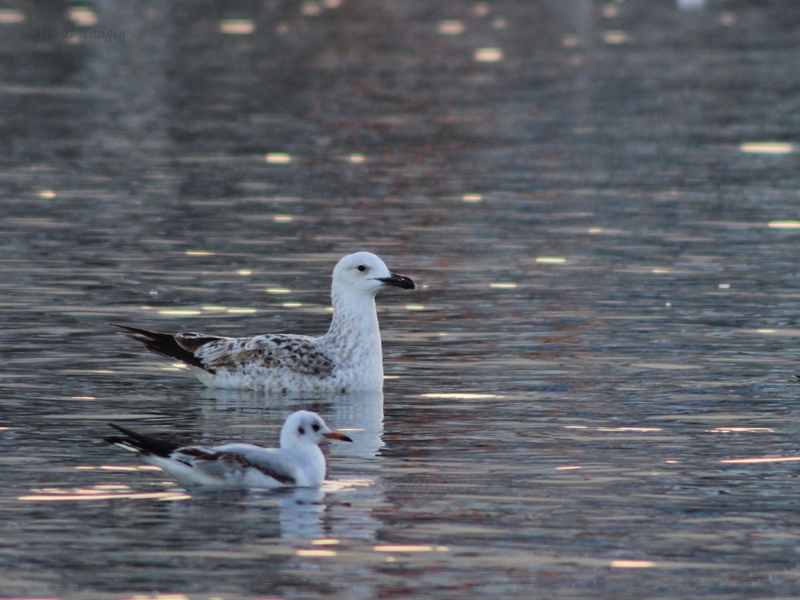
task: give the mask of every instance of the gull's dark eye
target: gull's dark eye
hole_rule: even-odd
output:
[[[312,424],[312,428],[314,432],[318,432],[320,429],[320,425],[316,422]]]
[[[363,272],[368,268],[364,265],[360,265],[356,268],[361,272]]]
[[[304,435],[305,431],[303,427],[302,426],[298,428],[298,431],[299,435]]]

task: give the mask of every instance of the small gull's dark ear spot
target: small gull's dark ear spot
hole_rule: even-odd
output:
[[[312,425],[312,429],[316,432],[317,432],[320,430],[320,426],[318,422],[317,424],[316,422]]]
[[[298,428],[298,432],[300,435],[304,435],[305,433],[305,431],[303,427],[302,426]]]

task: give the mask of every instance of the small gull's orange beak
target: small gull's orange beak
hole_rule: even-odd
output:
[[[346,435],[337,431],[332,432],[323,434],[325,438],[349,442],[352,442],[352,439]]]

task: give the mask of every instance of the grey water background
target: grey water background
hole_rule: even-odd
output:
[[[499,1],[129,2],[62,3],[7,0],[0,5],[0,320],[0,597],[379,598],[781,598],[800,597],[800,463],[791,460],[731,463],[726,460],[800,455],[798,347],[800,176],[800,6],[790,1]],[[234,335],[270,332],[322,333],[327,328],[330,272],[339,256],[370,249],[421,286],[415,293],[388,292],[378,297],[387,378],[383,395],[281,398],[207,391],[189,374],[112,331],[109,321]],[[273,445],[284,416],[300,407],[316,410],[356,442],[326,446],[330,480],[321,492],[189,492],[102,441],[109,421],[202,444],[239,439]]]

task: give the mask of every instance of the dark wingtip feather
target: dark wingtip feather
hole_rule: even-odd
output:
[[[147,349],[155,353],[172,358],[176,359],[189,365],[208,370],[202,362],[190,351],[180,345],[176,340],[174,334],[161,332],[157,332],[115,323],[110,324],[124,330],[122,333],[144,344]]]
[[[164,457],[168,457],[171,453],[180,448],[180,444],[136,432],[113,423],[108,423],[108,425],[124,434],[126,437],[116,436],[107,436],[102,439],[108,443],[121,445],[133,448],[143,453]]]

